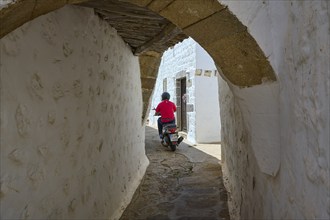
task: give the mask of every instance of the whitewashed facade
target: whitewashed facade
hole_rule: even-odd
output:
[[[209,143],[220,142],[221,129],[220,125],[218,89],[218,74],[214,63],[212,59],[204,49],[196,42],[191,38],[189,38],[167,50],[163,55],[159,70],[157,79],[151,103],[151,109],[156,107],[161,100],[161,95],[165,90],[171,94],[171,99],[177,106],[176,121],[181,130],[186,131],[188,141],[195,143]],[[149,124],[156,126],[158,117],[153,116],[155,112],[151,110],[149,116]],[[184,116],[186,111],[186,121]]]

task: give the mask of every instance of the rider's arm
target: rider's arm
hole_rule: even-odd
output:
[[[160,110],[159,103],[155,110],[155,116],[160,116],[161,114],[160,115]]]

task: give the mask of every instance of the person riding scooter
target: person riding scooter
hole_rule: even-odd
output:
[[[175,117],[174,113],[176,110],[176,106],[173,102],[169,101],[170,97],[170,95],[168,92],[164,92],[161,96],[162,100],[158,105],[155,110],[155,115],[159,115],[162,116],[158,118],[157,122],[159,135],[160,139],[163,139],[162,131],[164,123],[165,124],[175,124]]]

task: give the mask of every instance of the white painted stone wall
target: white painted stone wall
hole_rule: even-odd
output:
[[[220,112],[219,106],[218,87],[218,72],[212,71],[210,76],[195,76],[195,87],[196,91],[195,93],[195,97],[196,125],[196,141],[199,143],[220,143],[221,126],[219,114]]]
[[[163,54],[153,95],[151,106],[155,108],[161,100],[161,95],[163,91],[163,79],[167,77],[167,89],[171,96],[171,101],[176,102],[176,78],[178,73],[182,73],[187,79],[187,92],[188,96],[187,103],[193,105],[194,107],[193,111],[187,113],[188,128],[187,139],[193,143],[199,142],[200,143],[220,142],[220,123],[218,93],[218,83],[217,78],[214,73],[216,69],[215,65],[212,59],[202,47],[192,39],[189,38],[169,49]],[[158,117],[153,116],[154,111],[151,111],[149,115],[149,124],[156,126]],[[205,70],[210,70],[212,75],[205,74]],[[196,72],[200,71],[201,76],[196,76]]]
[[[148,164],[144,149],[144,129],[141,123],[142,101],[138,58],[133,56],[129,48],[111,27],[95,15],[92,9],[69,6],[63,8],[29,22],[1,39],[1,195],[1,219],[118,219],[129,202],[145,171]]]
[[[278,83],[268,84],[242,89],[229,85],[221,80],[220,87],[221,117],[222,121],[222,158],[224,173],[228,179],[226,186],[229,191],[231,214],[233,219],[330,219],[330,182],[329,169],[330,157],[329,134],[329,98],[330,77],[329,68],[329,35],[329,1],[222,1],[241,21],[256,40],[268,58],[278,78]]]
[[[216,71],[216,67],[213,60],[207,52],[197,43],[196,46],[196,69],[202,69],[202,76],[195,76],[195,95],[196,127],[196,141],[199,143],[219,143],[221,140],[221,125],[219,113],[220,109],[218,91],[218,72]]]

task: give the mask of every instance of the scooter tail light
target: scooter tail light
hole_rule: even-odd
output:
[[[169,129],[169,130],[171,133],[175,133],[176,131],[176,129],[174,127],[173,129]]]

